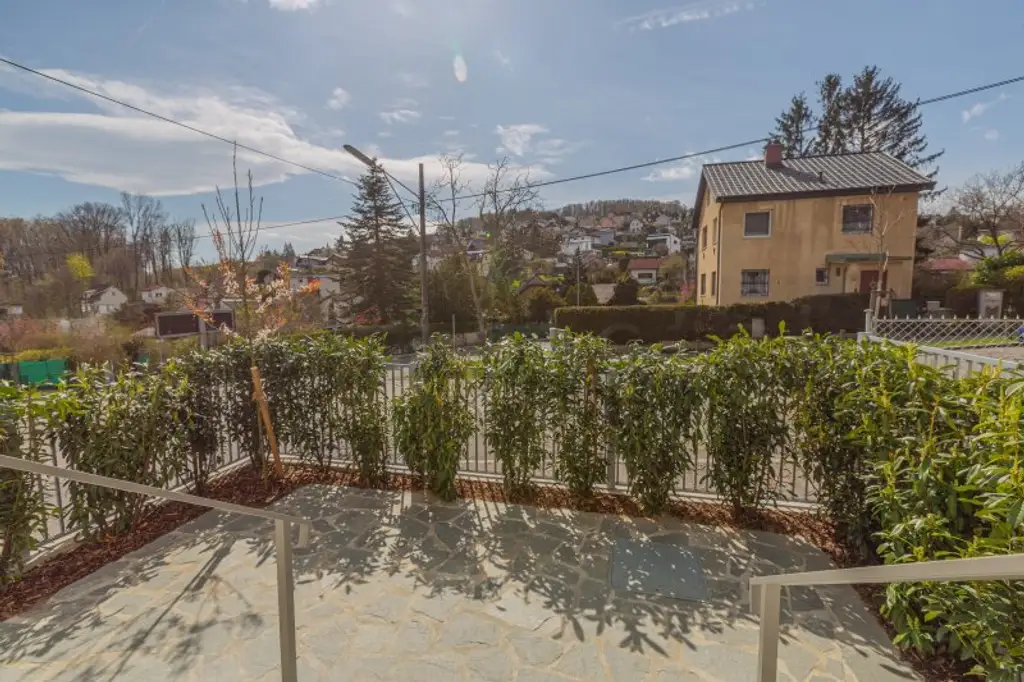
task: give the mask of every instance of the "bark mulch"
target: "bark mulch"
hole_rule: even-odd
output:
[[[17,580],[0,591],[0,622],[22,613],[87,575],[206,513],[209,509],[176,502],[151,507],[130,532],[90,539],[33,567]],[[836,541],[831,524],[810,513],[775,509],[738,516],[727,506],[720,503],[674,500],[667,511],[669,515],[693,522],[724,527],[771,532],[801,537],[823,550],[841,567],[860,565],[852,552]],[[218,478],[209,485],[202,497],[254,507],[264,507],[304,485],[315,483],[363,487],[354,472],[343,470],[322,471],[302,466],[288,466],[283,479],[264,478],[254,469],[246,467]],[[499,481],[461,479],[456,482],[459,498],[527,504],[543,508],[567,508],[590,512],[641,517],[645,515],[636,502],[622,495],[601,492],[588,499],[578,499],[562,487],[539,484],[527,499],[508,500]],[[927,682],[967,682],[976,679],[965,675],[967,668],[945,657],[926,658],[911,652],[904,652],[904,657]],[[892,637],[895,633],[889,624],[879,616],[879,608],[884,601],[884,586],[856,584],[855,588]],[[386,488],[393,490],[421,489],[419,482],[405,474],[391,474]]]

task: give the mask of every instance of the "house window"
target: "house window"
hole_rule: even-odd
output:
[[[712,296],[716,295],[717,289],[717,272],[711,272],[711,294]]]
[[[706,248],[708,240],[708,229],[705,225],[702,229],[702,248]]]
[[[842,207],[842,233],[851,234],[863,234],[872,232],[873,206],[870,204],[862,204],[860,205],[846,205]]]
[[[717,217],[713,219],[713,234],[712,236],[713,244],[717,245],[718,239],[718,221]]]
[[[827,268],[817,268],[815,271],[815,281],[816,285],[827,286],[829,281],[829,273]]]
[[[766,269],[764,270],[741,270],[741,288],[740,292],[741,296],[769,296],[769,279],[770,271]]]
[[[706,273],[702,273],[700,277],[700,293],[702,296],[706,294]]]
[[[767,211],[751,212],[745,214],[744,227],[744,237],[766,237],[770,236],[771,228],[771,214]]]

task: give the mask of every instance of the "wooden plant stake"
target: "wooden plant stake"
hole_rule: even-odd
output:
[[[273,426],[271,420],[268,401],[262,385],[261,375],[257,366],[252,364],[251,371],[254,389],[253,399],[258,403],[260,416],[266,431],[274,463],[275,474],[279,479],[283,479],[283,467]]]

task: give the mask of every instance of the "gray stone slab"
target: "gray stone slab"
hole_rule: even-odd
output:
[[[639,594],[663,596],[690,601],[707,601],[710,596],[698,554],[690,549],[667,544],[644,542],[622,538],[617,538],[612,553],[611,583],[615,589]]]

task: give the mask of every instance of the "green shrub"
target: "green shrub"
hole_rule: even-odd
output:
[[[14,362],[36,362],[50,360],[65,360],[71,357],[72,353],[71,348],[62,347],[57,348],[25,350],[17,353],[12,358]]]
[[[430,488],[444,500],[453,500],[456,496],[455,482],[459,463],[474,428],[474,415],[470,407],[467,395],[469,376],[467,362],[455,353],[449,344],[437,338],[418,356],[411,383],[404,393],[393,400],[393,417],[396,449],[414,475],[429,482]]]
[[[602,336],[620,344],[635,340],[647,343],[708,340],[714,337],[729,338],[744,328],[749,329],[753,318],[763,318],[767,330],[775,329],[783,322],[788,329],[799,331],[810,330],[821,333],[853,332],[863,330],[864,312],[868,304],[867,297],[859,294],[838,294],[806,297],[792,301],[719,307],[684,305],[650,305],[646,306],[616,305],[593,307],[561,308],[555,311],[555,326],[581,333],[590,333]]]
[[[22,570],[26,553],[36,548],[38,540],[43,534],[48,519],[56,512],[46,501],[43,486],[39,485],[37,476],[0,467],[0,590]],[[47,441],[45,437],[46,418],[51,401],[35,391],[2,382],[0,386],[0,454],[38,462],[45,462]]]
[[[578,288],[574,283],[566,291],[564,299],[564,304],[570,306],[594,306],[598,305],[598,299],[590,283],[583,281]],[[577,300],[577,290],[579,295]]]
[[[567,303],[552,288],[539,286],[529,289],[522,297],[522,301],[526,319],[531,322],[542,323],[549,322],[555,309],[563,306]]]
[[[541,345],[517,333],[489,347],[483,361],[484,380],[483,387],[487,415],[486,436],[489,447],[501,465],[505,491],[511,498],[520,497],[528,493],[532,487],[532,480],[547,453],[544,438],[548,409],[546,398],[549,378],[547,371],[545,353]]]
[[[657,513],[665,508],[678,479],[691,466],[694,447],[695,421],[702,395],[694,364],[682,356],[664,356],[658,346],[647,348],[633,345],[629,354],[611,361],[605,391],[614,448],[625,464],[629,478],[630,492],[649,513]]]
[[[557,453],[555,472],[557,479],[565,484],[573,495],[580,497],[591,497],[595,485],[605,482],[607,477],[606,437],[607,427],[604,402],[601,395],[601,373],[604,369],[610,349],[605,340],[591,336],[562,335],[552,340],[552,347],[547,369],[549,379],[548,388],[551,402],[554,449]]]

